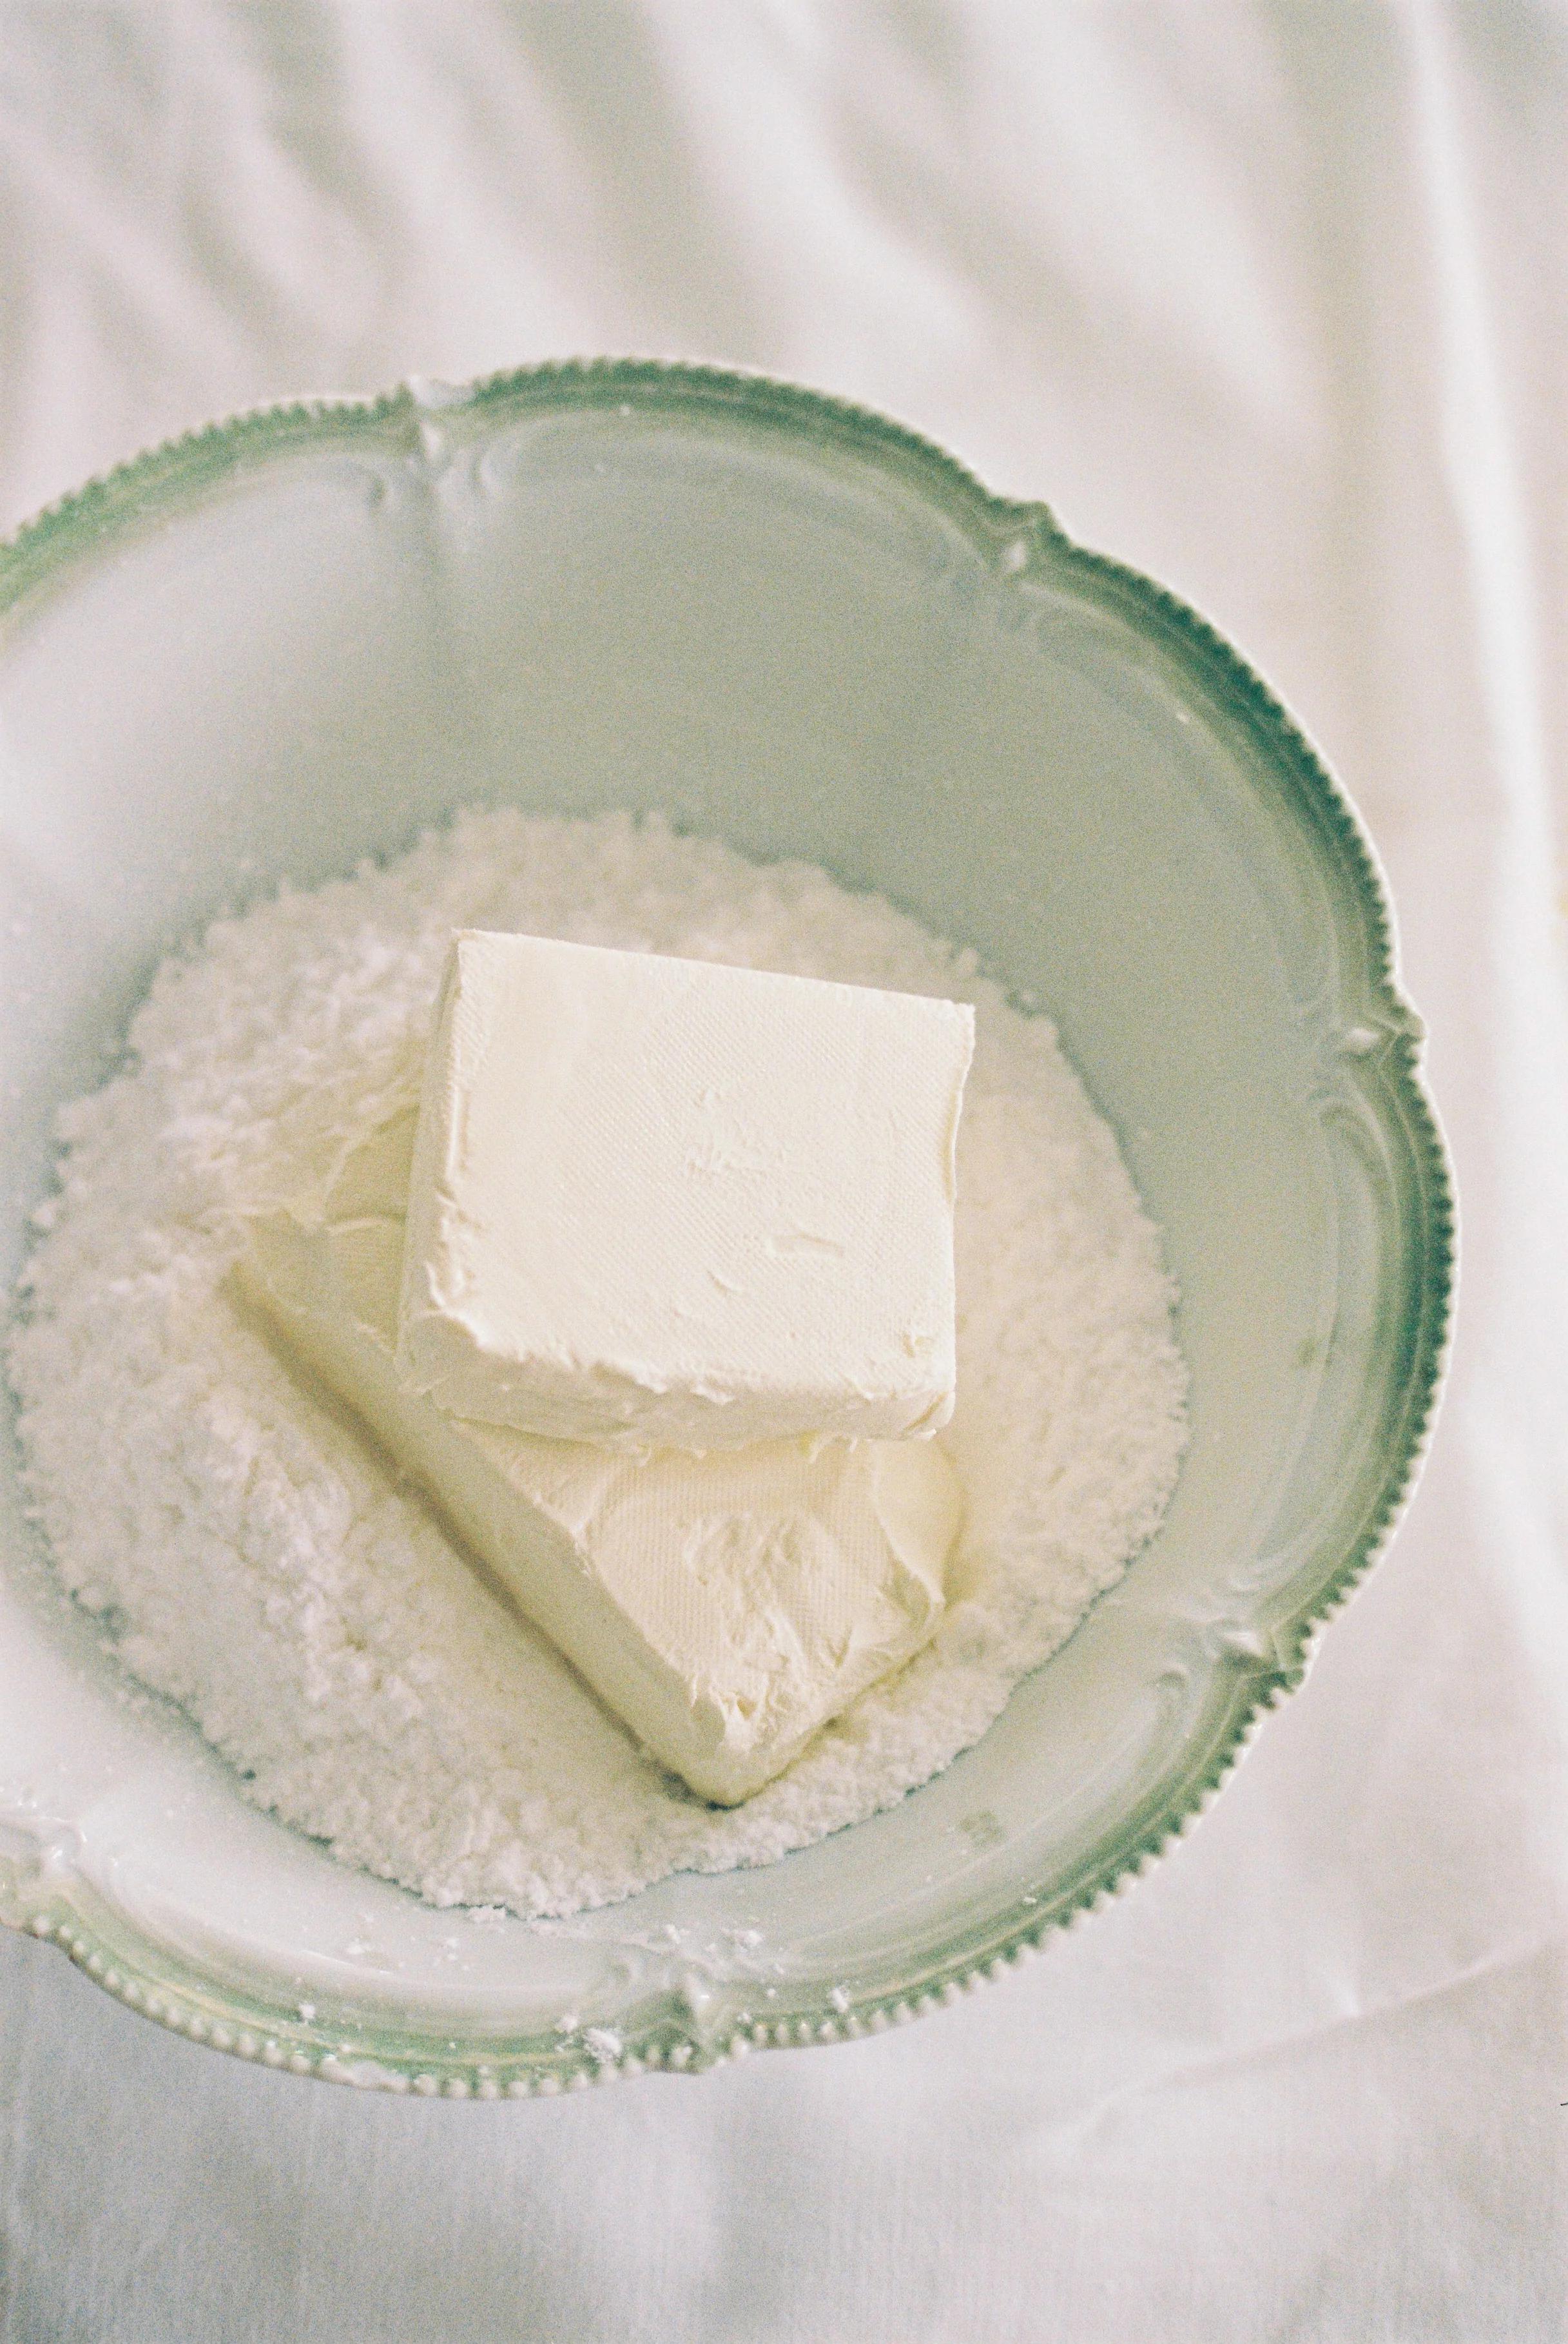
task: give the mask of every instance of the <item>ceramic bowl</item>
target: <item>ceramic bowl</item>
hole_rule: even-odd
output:
[[[630,363],[562,367],[247,416],[152,452],[50,509],[0,552],[0,646],[9,935],[22,955],[5,1026],[6,1275],[48,1177],[54,1107],[103,1076],[157,959],[218,909],[288,878],[304,886],[401,847],[455,806],[490,801],[567,812],[655,807],[754,856],[801,855],[892,896],[1048,1006],[1166,1234],[1193,1383],[1191,1452],[1161,1534],[976,1748],[894,1810],[761,1871],[678,1878],[568,1925],[470,1929],[366,1876],[248,1805],[225,1766],[174,1712],[130,1704],[90,1622],[56,1593],[6,1469],[0,1593],[0,1909],[164,2025],[242,2056],[339,2080],[456,2096],[549,2091],[652,2066],[696,2070],[756,2045],[826,2041],[898,2023],[1005,1967],[1158,1854],[1219,1786],[1263,1710],[1300,1682],[1314,1637],[1386,1536],[1411,1480],[1437,1389],[1450,1298],[1450,1184],[1419,1072],[1420,1025],[1395,985],[1385,893],[1355,815],[1280,704],[1208,624],[1156,584],[1067,541],[1044,508],[997,500],[940,450],[889,422],[804,391],[723,373]]]

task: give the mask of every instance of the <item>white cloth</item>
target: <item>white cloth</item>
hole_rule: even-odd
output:
[[[1425,1482],[1394,1548],[1209,1817],[1153,1877],[1017,1977],[896,2036],[548,2105],[410,2105],[257,2071],[160,2034],[33,1942],[0,1941],[0,2335],[23,2340],[406,2339],[936,2343],[1559,2339],[1567,2329],[1568,1453],[1568,1018],[1557,844],[1568,700],[1568,18],[1554,5],[1147,5],[841,0],[703,5],[0,4],[0,513],[9,520],[139,445],[218,412],[307,389],[376,388],[411,372],[457,379],[542,355],[626,349],[739,360],[887,408],[951,446],[997,489],[1051,499],[1077,533],[1165,577],[1230,631],[1306,720],[1364,808],[1390,869],[1465,1204],[1465,1286],[1452,1392]]]

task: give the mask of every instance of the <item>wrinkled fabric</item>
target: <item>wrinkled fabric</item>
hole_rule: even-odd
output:
[[[997,490],[1049,500],[1077,535],[1167,579],[1233,635],[1303,718],[1363,808],[1389,871],[1465,1207],[1461,1326],[1450,1397],[1422,1487],[1392,1550],[1207,1820],[1152,1877],[1010,1980],[895,2036],[545,2104],[480,2106],[367,2099],[217,2057],[129,2016],[41,1945],[0,1940],[0,2338],[46,2339],[498,2339],[934,2344],[1557,2339],[1568,2329],[1568,1022],[1560,844],[1568,682],[1568,16],[1559,5],[886,1],[539,5],[0,4],[0,518],[9,522],[147,441],[250,403],[602,349],[709,358],[769,369],[890,409],[951,447]]]

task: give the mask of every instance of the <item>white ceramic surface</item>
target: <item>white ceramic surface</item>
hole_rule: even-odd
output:
[[[56,1939],[128,2001],[202,2040],[332,2077],[458,2094],[550,2089],[652,2063],[697,2067],[753,2043],[830,2038],[893,2022],[1015,1955],[1148,1859],[1217,1787],[1260,1708],[1299,1681],[1312,1632],[1375,1551],[1407,1487],[1435,1393],[1448,1316],[1451,1211],[1443,1158],[1416,1075],[1419,1025],[1391,985],[1385,908],[1363,838],[1313,754],[1237,656],[1159,589],[1068,545],[1043,510],[992,500],[948,459],[892,426],[804,393],[711,372],[630,366],[555,369],[248,419],[154,453],[40,519],[0,556],[0,735],[8,949],[3,1258],[10,1278],[48,1173],[53,1108],[103,1075],[157,959],[221,908],[398,848],[452,807],[491,801],[561,811],[655,806],[754,855],[803,854],[894,896],[1048,1006],[1166,1231],[1194,1384],[1193,1449],[1159,1539],[974,1751],[893,1812],[763,1871],[675,1880],[572,1924],[477,1928],[333,1864],[318,1846],[247,1807],[225,1767],[174,1713],[131,1707],[91,1625],[57,1595],[5,1471],[0,1628],[0,1915]]]

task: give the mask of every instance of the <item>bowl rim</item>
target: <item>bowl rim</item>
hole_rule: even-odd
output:
[[[451,415],[595,409],[740,416],[787,437],[846,450],[898,476],[960,526],[1003,582],[1055,569],[1091,583],[1099,601],[1159,637],[1219,698],[1240,709],[1270,753],[1261,765],[1310,835],[1315,861],[1363,945],[1365,996],[1377,1014],[1356,1065],[1363,1102],[1406,1171],[1414,1240],[1395,1356],[1403,1382],[1379,1474],[1369,1482],[1351,1536],[1339,1538],[1299,1603],[1257,1654],[1238,1662],[1222,1713],[1204,1719],[1203,1742],[1162,1800],[1047,1896],[1017,1900],[980,1945],[933,1956],[850,1997],[838,1992],[810,2016],[714,2039],[670,2000],[651,2023],[590,2053],[579,2046],[450,2038],[446,2027],[366,2029],[364,2055],[344,2053],[340,2028],[309,2022],[287,2005],[259,2005],[140,1933],[70,1870],[0,1854],[0,1922],[55,1945],[124,2003],[189,2038],[273,2067],[402,2094],[486,2098],[544,2096],[656,2069],[696,2074],[755,2048],[851,2039],[905,2023],[1003,1974],[1148,1870],[1210,1805],[1270,1713],[1301,1684],[1323,1632],[1387,1544],[1411,1497],[1430,1442],[1450,1353],[1457,1270],[1457,1216],[1451,1159],[1421,1070],[1425,1030],[1401,987],[1388,882],[1360,816],[1306,732],[1239,652],[1189,602],[1129,565],[1076,543],[1046,504],[998,496],[937,443],[887,416],[824,392],[738,369],[633,357],[528,364],[455,385],[416,378],[379,394],[302,399],[247,409],[155,445],[54,500],[0,541],[0,621],[121,522],[206,489],[254,453],[323,445],[395,427],[423,446]]]

